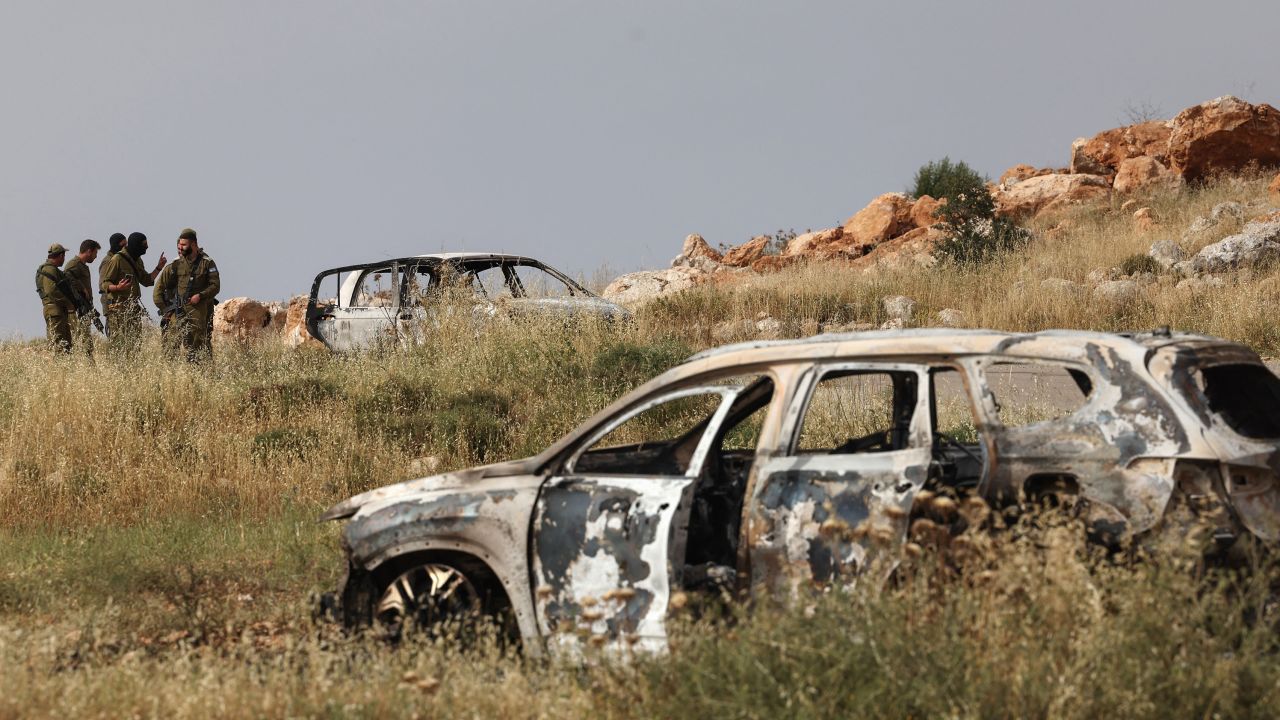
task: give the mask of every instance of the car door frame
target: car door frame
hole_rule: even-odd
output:
[[[658,650],[666,648],[666,621],[672,594],[680,586],[686,528],[679,518],[687,517],[693,490],[718,430],[743,386],[701,384],[658,393],[617,413],[579,441],[543,483],[533,512],[529,548],[536,623],[551,647],[576,646],[583,637],[603,639],[590,641]],[[577,473],[574,468],[580,456],[617,427],[657,406],[686,396],[720,394],[720,402],[704,426],[687,468],[681,476]]]
[[[897,551],[906,540],[910,512],[916,494],[925,486],[932,458],[931,417],[929,398],[929,362],[829,360],[815,363],[800,373],[785,409],[775,454],[763,456],[746,500],[746,533],[750,591],[767,595],[795,595],[801,587],[830,582],[851,582],[870,567],[885,575],[896,565]],[[916,377],[916,394],[906,448],[882,452],[817,455],[796,453],[796,446],[815,389],[826,374],[845,371],[910,372]]]

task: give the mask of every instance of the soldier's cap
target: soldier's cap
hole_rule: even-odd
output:
[[[59,243],[54,243],[49,246],[48,252],[48,256],[52,257],[66,252],[66,248]]]
[[[178,239],[185,239],[198,242],[196,231],[191,228],[185,228],[179,233]]]

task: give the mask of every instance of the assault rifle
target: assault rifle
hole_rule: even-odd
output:
[[[40,274],[55,281],[55,286],[74,304],[76,315],[80,318],[91,317],[93,325],[104,336],[106,332],[100,315],[90,299],[83,296],[77,284],[71,282],[65,273],[59,272],[57,277],[52,277],[42,271]]]

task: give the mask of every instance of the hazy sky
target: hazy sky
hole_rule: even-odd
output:
[[[222,270],[223,297],[281,298],[307,291],[315,272],[330,266],[445,249],[510,251],[533,255],[575,275],[665,266],[690,231],[713,243],[738,244],[758,233],[836,225],[879,193],[904,189],[918,165],[947,154],[994,177],[1013,163],[1066,166],[1071,139],[1125,123],[1127,107],[1154,106],[1170,116],[1181,108],[1227,93],[1280,105],[1280,2],[878,2],[506,2],[17,2],[0,4],[0,244],[7,260],[0,271],[0,336],[36,335],[44,329],[33,277],[48,245],[141,230],[151,239],[148,267],[191,225]]]

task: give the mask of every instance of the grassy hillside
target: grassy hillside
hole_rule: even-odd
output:
[[[409,477],[535,452],[624,391],[726,335],[716,324],[747,324],[763,312],[783,322],[785,334],[804,335],[825,323],[884,322],[881,297],[905,293],[921,304],[913,325],[928,325],[939,308],[959,308],[970,326],[1030,330],[1051,327],[1130,329],[1170,325],[1245,341],[1267,355],[1280,355],[1280,340],[1270,316],[1278,288],[1274,270],[1256,271],[1192,293],[1158,277],[1134,307],[1106,307],[1083,292],[1043,292],[1042,278],[1078,281],[1180,232],[1219,202],[1265,203],[1265,180],[1242,178],[1149,199],[1164,229],[1142,234],[1119,208],[1084,210],[1046,222],[1028,249],[981,270],[903,269],[861,274],[804,266],[742,284],[705,286],[646,306],[627,327],[498,322],[478,336],[470,326],[443,326],[431,347],[348,358],[268,347],[221,348],[212,368],[166,364],[153,351],[135,362],[54,360],[34,344],[0,346],[0,508],[0,716],[584,716],[756,716],[1157,717],[1170,715],[1271,716],[1280,702],[1274,611],[1261,608],[1274,567],[1246,581],[1202,575],[1178,551],[1155,562],[1133,563],[1103,559],[1080,545],[1078,530],[1050,522],[975,541],[963,553],[926,551],[889,590],[826,594],[789,609],[765,609],[682,625],[670,657],[572,666],[523,660],[488,646],[463,654],[442,643],[392,651],[374,640],[347,638],[310,622],[306,597],[335,583],[340,569],[335,526],[312,521],[325,506],[351,494]],[[1239,228],[1228,222],[1195,241],[1201,246]]]

